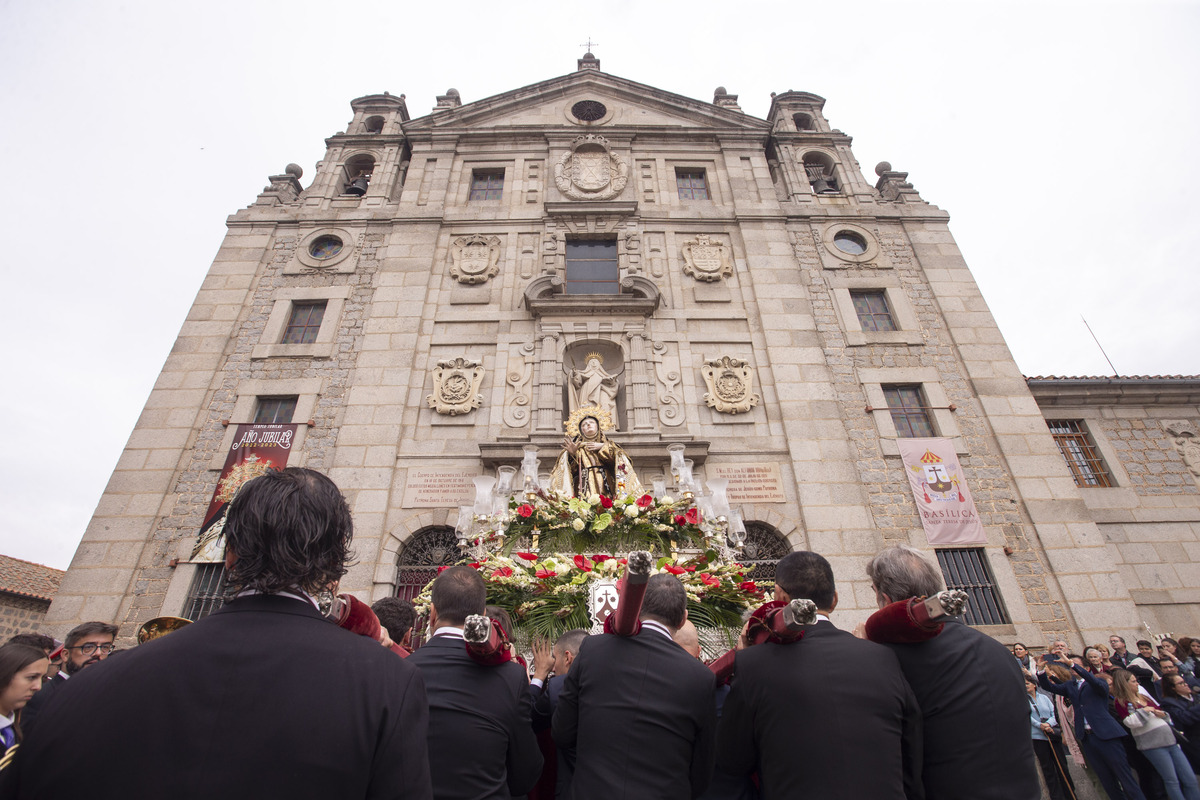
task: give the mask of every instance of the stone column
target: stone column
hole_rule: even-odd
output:
[[[535,398],[535,433],[561,433],[560,406],[562,373],[558,351],[559,332],[542,332],[537,335],[539,348]]]
[[[631,427],[633,431],[655,431],[649,370],[647,358],[646,339],[641,331],[631,331],[624,334],[629,343],[628,351],[627,378],[627,408],[632,411]]]

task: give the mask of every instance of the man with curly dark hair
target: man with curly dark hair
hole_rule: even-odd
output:
[[[432,798],[426,740],[428,713],[424,684],[417,670],[370,639],[338,628],[320,613],[314,594],[334,589],[348,566],[353,529],[348,504],[330,478],[311,470],[290,468],[267,473],[246,483],[231,502],[225,527],[227,579],[234,597],[211,615],[77,676],[62,687],[4,777],[12,780],[5,797],[69,797],[83,790],[91,797],[169,797],[175,800],[286,797],[290,800],[340,798]]]

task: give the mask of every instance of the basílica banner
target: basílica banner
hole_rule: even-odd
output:
[[[223,530],[226,510],[229,502],[244,483],[270,470],[280,470],[286,467],[298,426],[295,422],[289,424],[238,424],[235,429],[234,438],[219,478],[191,557],[192,561],[211,562],[224,560],[224,543]]]
[[[904,466],[927,538],[931,545],[981,545],[986,543],[986,536],[953,446],[952,440],[943,438],[902,438],[897,441]]]

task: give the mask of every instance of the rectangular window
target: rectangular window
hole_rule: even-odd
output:
[[[259,397],[253,422],[257,424],[286,424],[291,422],[297,405],[298,398],[294,396],[288,397]]]
[[[955,548],[935,550],[948,589],[957,589],[968,593],[969,600],[963,620],[970,625],[986,625],[1007,624],[1011,623],[995,586],[995,581],[982,548]]]
[[[854,308],[861,325],[862,331],[880,332],[897,330],[895,323],[888,305],[885,290],[871,290],[869,291],[851,291],[850,293]]]
[[[709,200],[710,196],[707,188],[705,171],[692,169],[687,170],[677,169],[676,174],[678,195],[681,200]]]
[[[315,342],[320,328],[327,305],[325,300],[309,302],[296,302],[292,304],[291,311],[281,342],[283,344],[307,344]]]
[[[1091,437],[1080,420],[1057,420],[1047,422],[1051,432],[1063,455],[1077,485],[1081,487],[1111,487],[1113,483],[1110,475]]]
[[[469,196],[469,201],[501,200],[503,194],[504,170],[474,170],[472,174],[471,190]]]
[[[929,416],[921,389],[919,385],[896,386],[882,386],[884,394],[897,434],[901,438],[928,438],[936,435]]]
[[[225,572],[223,562],[198,564],[196,572],[182,616],[194,622],[218,609],[223,605],[225,588]]]
[[[567,240],[566,245],[566,285],[565,290],[567,294],[619,294],[619,273],[616,240]]]

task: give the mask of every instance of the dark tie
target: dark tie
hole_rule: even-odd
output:
[[[14,744],[15,738],[14,732],[12,726],[7,726],[0,730],[0,741],[3,742],[5,749],[9,748]]]

